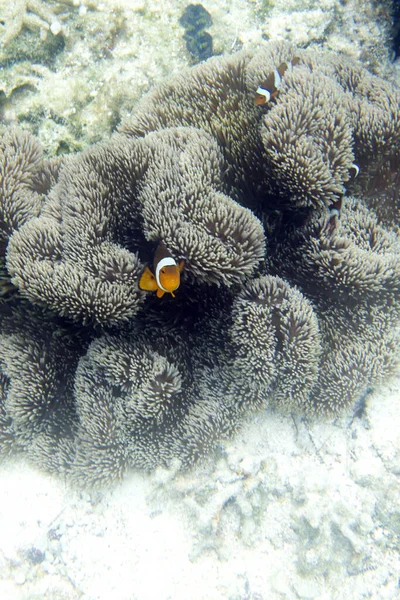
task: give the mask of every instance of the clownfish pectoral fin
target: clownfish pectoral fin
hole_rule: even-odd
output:
[[[139,288],[146,291],[154,291],[158,290],[158,286],[155,277],[149,268],[150,267],[146,267],[146,268],[142,274],[139,281]]]
[[[164,296],[165,292],[165,291],[160,288],[157,288],[157,290],[156,294],[157,298],[162,298]]]
[[[179,272],[182,272],[183,268],[184,270],[185,263],[182,259],[179,264]]]

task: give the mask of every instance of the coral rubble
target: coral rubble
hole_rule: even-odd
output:
[[[3,45],[7,45],[11,40],[17,36],[24,27],[31,29],[43,31],[47,32],[49,30],[55,35],[59,34],[62,28],[61,24],[51,9],[43,0],[16,0],[12,3],[8,3],[6,12],[4,16],[4,30],[1,41]]]
[[[111,139],[80,154],[57,161],[44,161],[38,145],[29,135],[8,130],[1,144],[0,199],[5,280],[15,288],[1,312],[0,356],[1,380],[0,453],[20,448],[46,469],[68,473],[77,483],[102,482],[121,477],[127,468],[166,465],[176,458],[186,467],[214,447],[217,439],[236,430],[246,412],[272,405],[286,411],[331,414],[355,403],[371,388],[396,371],[399,360],[400,240],[396,218],[399,208],[393,186],[399,154],[400,114],[397,91],[356,64],[335,55],[301,51],[281,42],[257,52],[214,58],[157,86]],[[185,265],[176,298],[157,298],[140,290],[137,283],[160,241]],[[255,107],[254,92],[276,66],[296,56],[300,58],[293,70],[286,72],[276,100]]]

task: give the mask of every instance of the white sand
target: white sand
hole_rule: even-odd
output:
[[[68,599],[102,600],[265,599],[399,599],[400,480],[400,380],[390,388],[370,397],[365,414],[351,422],[351,414],[333,422],[306,422],[270,412],[254,415],[236,438],[221,445],[207,463],[186,474],[161,470],[151,475],[131,474],[120,487],[108,491],[88,494],[69,489],[64,484],[31,469],[18,460],[0,468],[0,598],[5,600]]]

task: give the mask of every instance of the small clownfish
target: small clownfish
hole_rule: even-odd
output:
[[[184,261],[180,261],[179,266],[170,254],[165,245],[161,242],[157,248],[154,257],[153,267],[154,273],[147,266],[141,276],[139,282],[139,288],[146,291],[156,291],[157,298],[162,298],[165,293],[169,293],[175,298],[174,291],[180,286],[180,274],[184,267]]]
[[[329,207],[332,218],[340,218],[343,208],[345,200],[345,196],[346,192],[335,201]],[[360,169],[358,165],[354,163],[352,163],[349,169],[350,175],[352,178],[356,178],[358,176]]]
[[[262,105],[277,97],[283,76],[288,69],[289,73],[298,62],[299,64],[300,58],[295,56],[291,61],[281,63],[278,68],[277,68],[269,74],[267,78],[257,89],[254,98],[254,105]]]

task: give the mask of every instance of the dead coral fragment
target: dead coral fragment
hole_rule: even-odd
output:
[[[6,4],[6,12],[3,17],[5,23],[1,41],[3,45],[7,45],[11,40],[19,35],[23,27],[33,30],[39,30],[45,32],[50,30],[55,36],[61,31],[62,27],[60,22],[50,8],[47,7],[44,0],[15,0]]]

